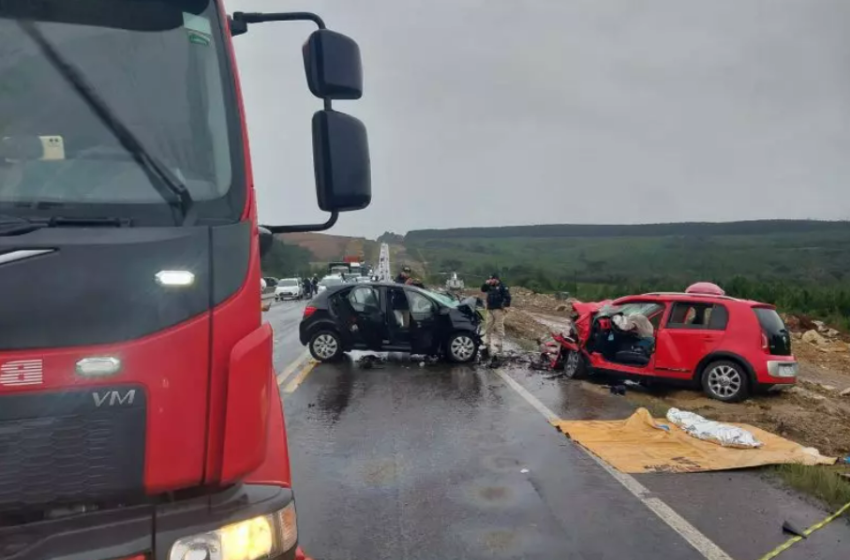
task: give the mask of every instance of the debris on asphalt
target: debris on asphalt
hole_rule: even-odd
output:
[[[804,447],[782,437],[745,424],[735,426],[751,433],[755,439],[763,443],[762,447],[745,449],[719,446],[715,443],[693,437],[674,424],[662,429],[663,422],[654,420],[647,409],[639,408],[632,416],[623,420],[590,420],[568,421],[559,420],[551,422],[557,429],[620,471],[630,473],[667,472],[671,473],[719,471],[778,464],[832,465],[836,462],[835,458],[821,455],[816,449]]]
[[[783,523],[782,527],[782,531],[786,533],[801,537],[805,539],[807,536],[805,533],[805,529],[796,522],[791,520],[786,519]]]
[[[692,412],[680,410],[676,408],[670,408],[666,415],[667,419],[690,435],[699,439],[716,443],[726,447],[733,447],[745,449],[762,447],[763,443],[755,438],[752,433],[739,427],[729,425],[710,420]]]
[[[363,369],[370,369],[383,367],[384,359],[379,356],[371,354],[367,354],[360,357],[356,362],[359,367]]]
[[[609,389],[610,393],[616,395],[621,396],[625,396],[626,394],[626,386],[621,384],[622,385],[613,385],[609,387]]]
[[[523,474],[527,474],[529,471],[530,470],[526,468],[524,468],[519,471]]]

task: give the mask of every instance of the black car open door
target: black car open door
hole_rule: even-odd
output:
[[[382,349],[383,342],[387,337],[386,315],[381,309],[379,293],[378,289],[369,285],[363,285],[352,288],[347,295],[348,302],[353,310],[355,327],[352,333],[354,341],[365,345],[368,349],[378,351]]]
[[[412,353],[421,354],[430,354],[436,350],[435,346],[437,339],[437,331],[439,307],[436,303],[425,295],[415,290],[405,290],[410,310],[410,332]]]

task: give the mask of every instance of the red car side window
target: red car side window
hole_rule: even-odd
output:
[[[667,323],[667,328],[680,329],[696,329],[725,330],[728,322],[728,313],[724,305],[695,302],[675,302]]]

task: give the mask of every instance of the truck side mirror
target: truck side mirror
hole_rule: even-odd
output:
[[[328,220],[321,224],[279,225],[264,227],[272,233],[284,233],[322,231],[329,229],[337,222],[339,212],[354,211],[367,207],[371,201],[371,176],[367,134],[364,124],[354,117],[333,110],[332,101],[360,99],[363,92],[363,76],[360,49],[354,40],[340,33],[328,30],[320,16],[306,12],[257,13],[234,12],[229,24],[233,37],[247,32],[249,24],[277,21],[312,21],[319,29],[311,34],[302,49],[306,76],[310,92],[324,101],[324,109],[314,114],[312,122],[314,167],[318,205],[323,211],[330,212]]]
[[[268,254],[272,247],[274,242],[274,238],[272,232],[266,228],[261,226],[259,228],[259,250],[261,258]]]
[[[318,204],[323,211],[334,212],[355,211],[367,207],[371,201],[371,176],[367,134],[365,126],[361,121],[347,114],[330,110],[322,110],[315,113],[312,121],[314,166]]]
[[[311,34],[302,49],[308,86],[313,95],[319,98],[334,100],[356,100],[362,96],[363,88],[362,64],[359,46],[354,40],[340,33],[326,29],[319,29]]]

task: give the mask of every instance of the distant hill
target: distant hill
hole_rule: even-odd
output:
[[[514,280],[545,277],[562,282],[591,282],[611,284],[664,281],[679,286],[700,279],[726,280],[738,276],[759,280],[822,284],[850,284],[850,223],[797,220],[768,220],[721,223],[689,223],[626,225],[548,225],[411,231],[405,237],[405,248],[429,263],[429,269],[435,272],[457,271],[474,280],[497,270]]]
[[[376,243],[361,237],[352,237],[331,235],[322,233],[294,233],[281,235],[285,243],[302,247],[311,252],[314,262],[325,262],[341,260],[345,255],[358,255],[363,254],[367,259],[373,255],[377,255]]]
[[[405,242],[429,239],[485,238],[544,238],[577,237],[583,238],[594,237],[642,237],[687,236],[748,235],[757,235],[843,231],[850,229],[850,222],[836,221],[793,220],[755,220],[732,222],[694,222],[624,225],[561,224],[517,226],[412,230],[405,237]]]

